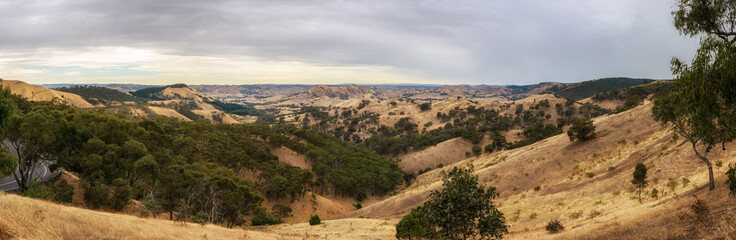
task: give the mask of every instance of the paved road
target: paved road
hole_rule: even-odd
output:
[[[19,186],[14,177],[11,174],[10,176],[0,179],[0,191],[11,191],[15,190],[19,188]],[[34,173],[34,177],[40,180],[46,179],[51,177],[55,174],[48,170],[47,164],[42,162],[37,168]],[[17,157],[17,153],[16,150],[9,141],[5,140],[4,143],[8,148],[11,153]]]

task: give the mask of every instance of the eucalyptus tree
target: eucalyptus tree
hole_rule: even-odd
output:
[[[665,125],[670,127],[689,142],[695,154],[708,167],[710,191],[715,187],[712,165],[707,155],[713,148],[719,146],[725,150],[725,143],[733,141],[736,136],[736,0],[679,0],[677,10],[673,12],[675,26],[682,34],[690,36],[702,35],[699,48],[693,60],[689,65],[676,58],[672,59],[672,70],[675,77],[675,89],[668,93],[660,94],[655,98],[652,110],[655,119]]]

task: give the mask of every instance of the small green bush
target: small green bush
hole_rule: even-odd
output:
[[[313,215],[310,217],[309,224],[312,225],[317,225],[321,224],[321,220],[319,216],[317,215]]]
[[[51,191],[45,186],[41,184],[35,184],[30,187],[21,193],[22,196],[32,198],[38,199],[47,200],[49,199],[51,195]]]

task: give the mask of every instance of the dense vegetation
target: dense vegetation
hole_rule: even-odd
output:
[[[72,93],[76,94],[80,96],[88,102],[94,105],[100,103],[104,105],[109,105],[113,102],[140,102],[144,101],[144,99],[126,94],[122,92],[112,89],[104,87],[81,85],[75,85],[73,86],[56,88],[56,90],[66,92]]]
[[[603,92],[609,92],[623,89],[634,86],[646,84],[653,82],[655,80],[647,79],[641,79],[618,77],[616,78],[605,78],[594,80],[577,83],[566,84],[553,87],[544,92],[553,94],[556,96],[562,98],[580,100],[590,97]]]
[[[390,192],[403,181],[403,173],[395,163],[328,134],[286,125],[273,126],[230,124],[213,124],[203,121],[185,122],[170,118],[147,120],[131,118],[106,113],[102,110],[79,109],[52,103],[29,103],[18,96],[10,96],[19,110],[12,116],[6,136],[12,142],[23,143],[21,150],[21,172],[27,173],[33,169],[23,166],[34,166],[44,159],[56,159],[50,168],[63,168],[79,175],[84,192],[84,199],[89,207],[119,210],[128,205],[130,199],[138,199],[144,203],[146,211],[155,215],[167,211],[170,218],[201,221],[231,226],[244,224],[247,216],[263,215],[259,207],[264,198],[291,201],[299,199],[309,190],[355,197],[361,199],[370,194],[384,194]],[[313,171],[298,168],[278,161],[269,149],[286,146],[308,157],[313,166]],[[237,175],[243,171],[255,173],[256,181],[251,181]],[[69,188],[59,188],[59,201],[66,201]],[[291,209],[273,209],[286,215]],[[30,180],[23,189],[31,189]]]

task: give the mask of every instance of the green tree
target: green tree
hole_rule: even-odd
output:
[[[17,167],[17,159],[12,155],[7,152],[6,145],[4,144],[4,140],[6,137],[5,133],[10,123],[12,115],[16,112],[17,108],[15,103],[12,98],[10,90],[0,85],[0,137],[3,141],[0,144],[0,178],[11,175]]]
[[[638,163],[635,168],[635,170],[633,174],[633,178],[631,182],[633,184],[639,189],[638,196],[640,203],[642,202],[641,199],[641,193],[643,189],[647,186],[648,186],[647,173],[647,167],[642,163]]]
[[[567,133],[571,142],[577,139],[581,141],[585,141],[594,138],[595,134],[595,127],[591,119],[577,118],[572,121],[572,124]]]
[[[51,186],[50,189],[52,193],[52,200],[59,203],[71,203],[73,199],[74,191],[74,187],[68,184],[67,180],[62,179],[57,183]]]
[[[725,151],[725,143],[733,141],[736,136],[736,113],[736,80],[736,34],[733,30],[736,26],[736,2],[728,0],[678,0],[678,10],[672,12],[675,20],[674,25],[681,33],[690,36],[705,34],[701,39],[700,46],[690,65],[685,64],[675,57],[672,61],[672,70],[675,77],[675,89],[668,93],[660,94],[655,98],[652,110],[655,119],[665,126],[671,126],[674,131],[689,141],[696,155],[708,167],[710,191],[715,188],[712,166],[706,154],[719,143]]]
[[[674,19],[674,25],[681,33],[692,37],[701,34],[705,34],[715,36],[721,40],[732,44],[736,43],[736,3],[731,0],[678,0],[678,9],[672,12]]]
[[[431,102],[426,102],[421,104],[420,103],[419,107],[421,111],[426,111],[431,109]]]
[[[97,209],[102,206],[108,203],[110,193],[109,189],[101,184],[97,183],[90,184],[85,184],[85,191],[83,195],[85,201],[88,206],[94,209]]]
[[[31,185],[38,180],[36,172],[42,164],[50,159],[50,152],[56,143],[56,138],[57,126],[49,116],[53,114],[51,110],[45,107],[41,107],[27,114],[17,114],[12,117],[7,132],[6,136],[14,149],[18,160],[18,171],[14,172],[14,176],[21,190],[24,191]]]
[[[470,169],[454,168],[448,173],[443,172],[443,188],[432,192],[428,200],[421,206],[414,209],[397,224],[397,238],[464,239],[485,239],[502,238],[504,234],[509,232],[503,214],[494,207],[492,200],[500,195],[491,187],[486,189],[478,183],[478,177],[473,174],[472,165]]]

